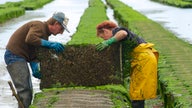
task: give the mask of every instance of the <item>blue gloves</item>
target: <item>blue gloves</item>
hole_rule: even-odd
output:
[[[41,73],[40,72],[40,68],[38,62],[30,62],[30,64],[32,71],[32,75],[36,78],[41,79],[42,77]]]
[[[58,53],[65,51],[64,50],[64,45],[63,45],[60,43],[56,42],[52,42],[42,39],[41,40],[41,45],[48,48],[53,49]]]
[[[103,42],[96,45],[96,50],[101,51],[110,45],[118,41],[115,39],[117,38],[113,37],[109,39],[104,41]]]

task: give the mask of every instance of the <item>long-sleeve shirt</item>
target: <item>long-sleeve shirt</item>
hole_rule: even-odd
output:
[[[7,43],[6,49],[10,50],[12,53],[18,56],[20,56],[24,58],[28,61],[32,61],[32,60],[36,59],[35,48],[41,46],[41,39],[42,39],[48,40],[48,38],[51,34],[48,28],[48,26],[47,22],[36,21],[32,21],[25,24],[16,30],[12,35],[9,40],[8,45]]]

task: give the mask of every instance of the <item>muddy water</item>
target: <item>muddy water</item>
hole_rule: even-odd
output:
[[[7,82],[7,81],[11,80],[9,75],[6,69],[6,64],[5,66],[3,55],[5,51],[5,47],[12,33],[19,27],[23,24],[29,21],[34,20],[38,20],[45,21],[53,15],[51,14],[57,11],[63,11],[69,19],[68,28],[70,31],[70,33],[65,32],[61,35],[53,36],[50,37],[50,40],[54,41],[58,41],[64,43],[68,42],[71,38],[70,36],[76,31],[76,28],[78,25],[80,18],[82,15],[86,7],[87,9],[88,5],[88,0],[54,0],[54,1],[46,5],[42,8],[34,11],[27,11],[26,14],[18,18],[8,21],[5,23],[0,25],[0,71],[1,69],[0,76],[0,108],[17,108],[17,102],[15,98],[16,97],[12,97],[12,93]],[[40,92],[39,88],[39,84],[40,80],[33,78],[32,79],[33,86],[34,90],[34,93],[39,92]],[[1,1],[0,4],[6,3],[4,2],[10,0],[5,0],[3,3],[3,0],[0,0]],[[20,0],[16,0],[14,1],[18,1]]]
[[[165,28],[171,31],[178,37],[192,44],[192,20],[191,22],[192,14],[192,9],[185,9],[179,8],[163,5],[159,3],[153,2],[149,0],[119,0],[121,1],[128,5],[134,9],[140,12],[144,15],[148,17],[150,19],[159,23]]]

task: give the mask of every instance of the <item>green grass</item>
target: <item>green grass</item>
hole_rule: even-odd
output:
[[[153,1],[158,2],[172,6],[183,8],[192,8],[192,0],[150,0]]]
[[[86,44],[84,45],[93,44],[97,44],[103,40],[101,39],[96,36],[96,25],[104,20],[106,20],[108,19],[106,13],[105,9],[106,9],[105,5],[99,0],[90,0],[89,2],[89,6],[85,11],[82,17],[81,18],[80,22],[78,26],[77,31],[72,37],[72,38],[68,43],[69,45],[74,44],[72,45],[79,44]]]
[[[81,86],[71,87],[61,88],[57,88],[43,89],[43,91],[39,93],[36,93],[35,95],[33,104],[29,107],[32,108],[39,108],[41,104],[46,104],[41,106],[47,106],[47,108],[50,108],[55,105],[53,104],[59,100],[59,95],[61,92],[65,92],[65,90],[102,90],[111,92],[110,96],[109,96],[114,104],[113,108],[130,108],[130,100],[128,100],[128,94],[127,89],[126,89],[121,85],[105,85],[101,86],[89,87]]]
[[[13,7],[9,7],[11,8],[1,9],[0,7],[0,23],[2,23],[13,18],[15,18],[21,16],[21,15],[25,14],[25,10],[23,8]]]
[[[25,10],[33,10],[43,7],[43,5],[44,5],[52,1],[53,0],[23,0],[25,1],[13,2],[7,2],[4,4],[0,4],[0,23],[4,23],[6,21],[10,20],[10,19],[18,17],[24,14],[25,14]]]
[[[25,8],[25,10],[34,10],[42,7],[46,4],[51,2],[54,0],[24,0],[24,1],[21,6],[23,8]]]

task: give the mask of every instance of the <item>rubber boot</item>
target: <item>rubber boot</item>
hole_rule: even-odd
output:
[[[12,64],[7,66],[7,69],[11,77],[17,91],[17,93],[20,99],[24,106],[24,108],[29,108],[30,105],[32,100],[32,85],[30,73],[27,63],[28,62],[16,62]]]
[[[132,103],[132,108],[144,108],[144,100],[134,100],[130,103]]]

